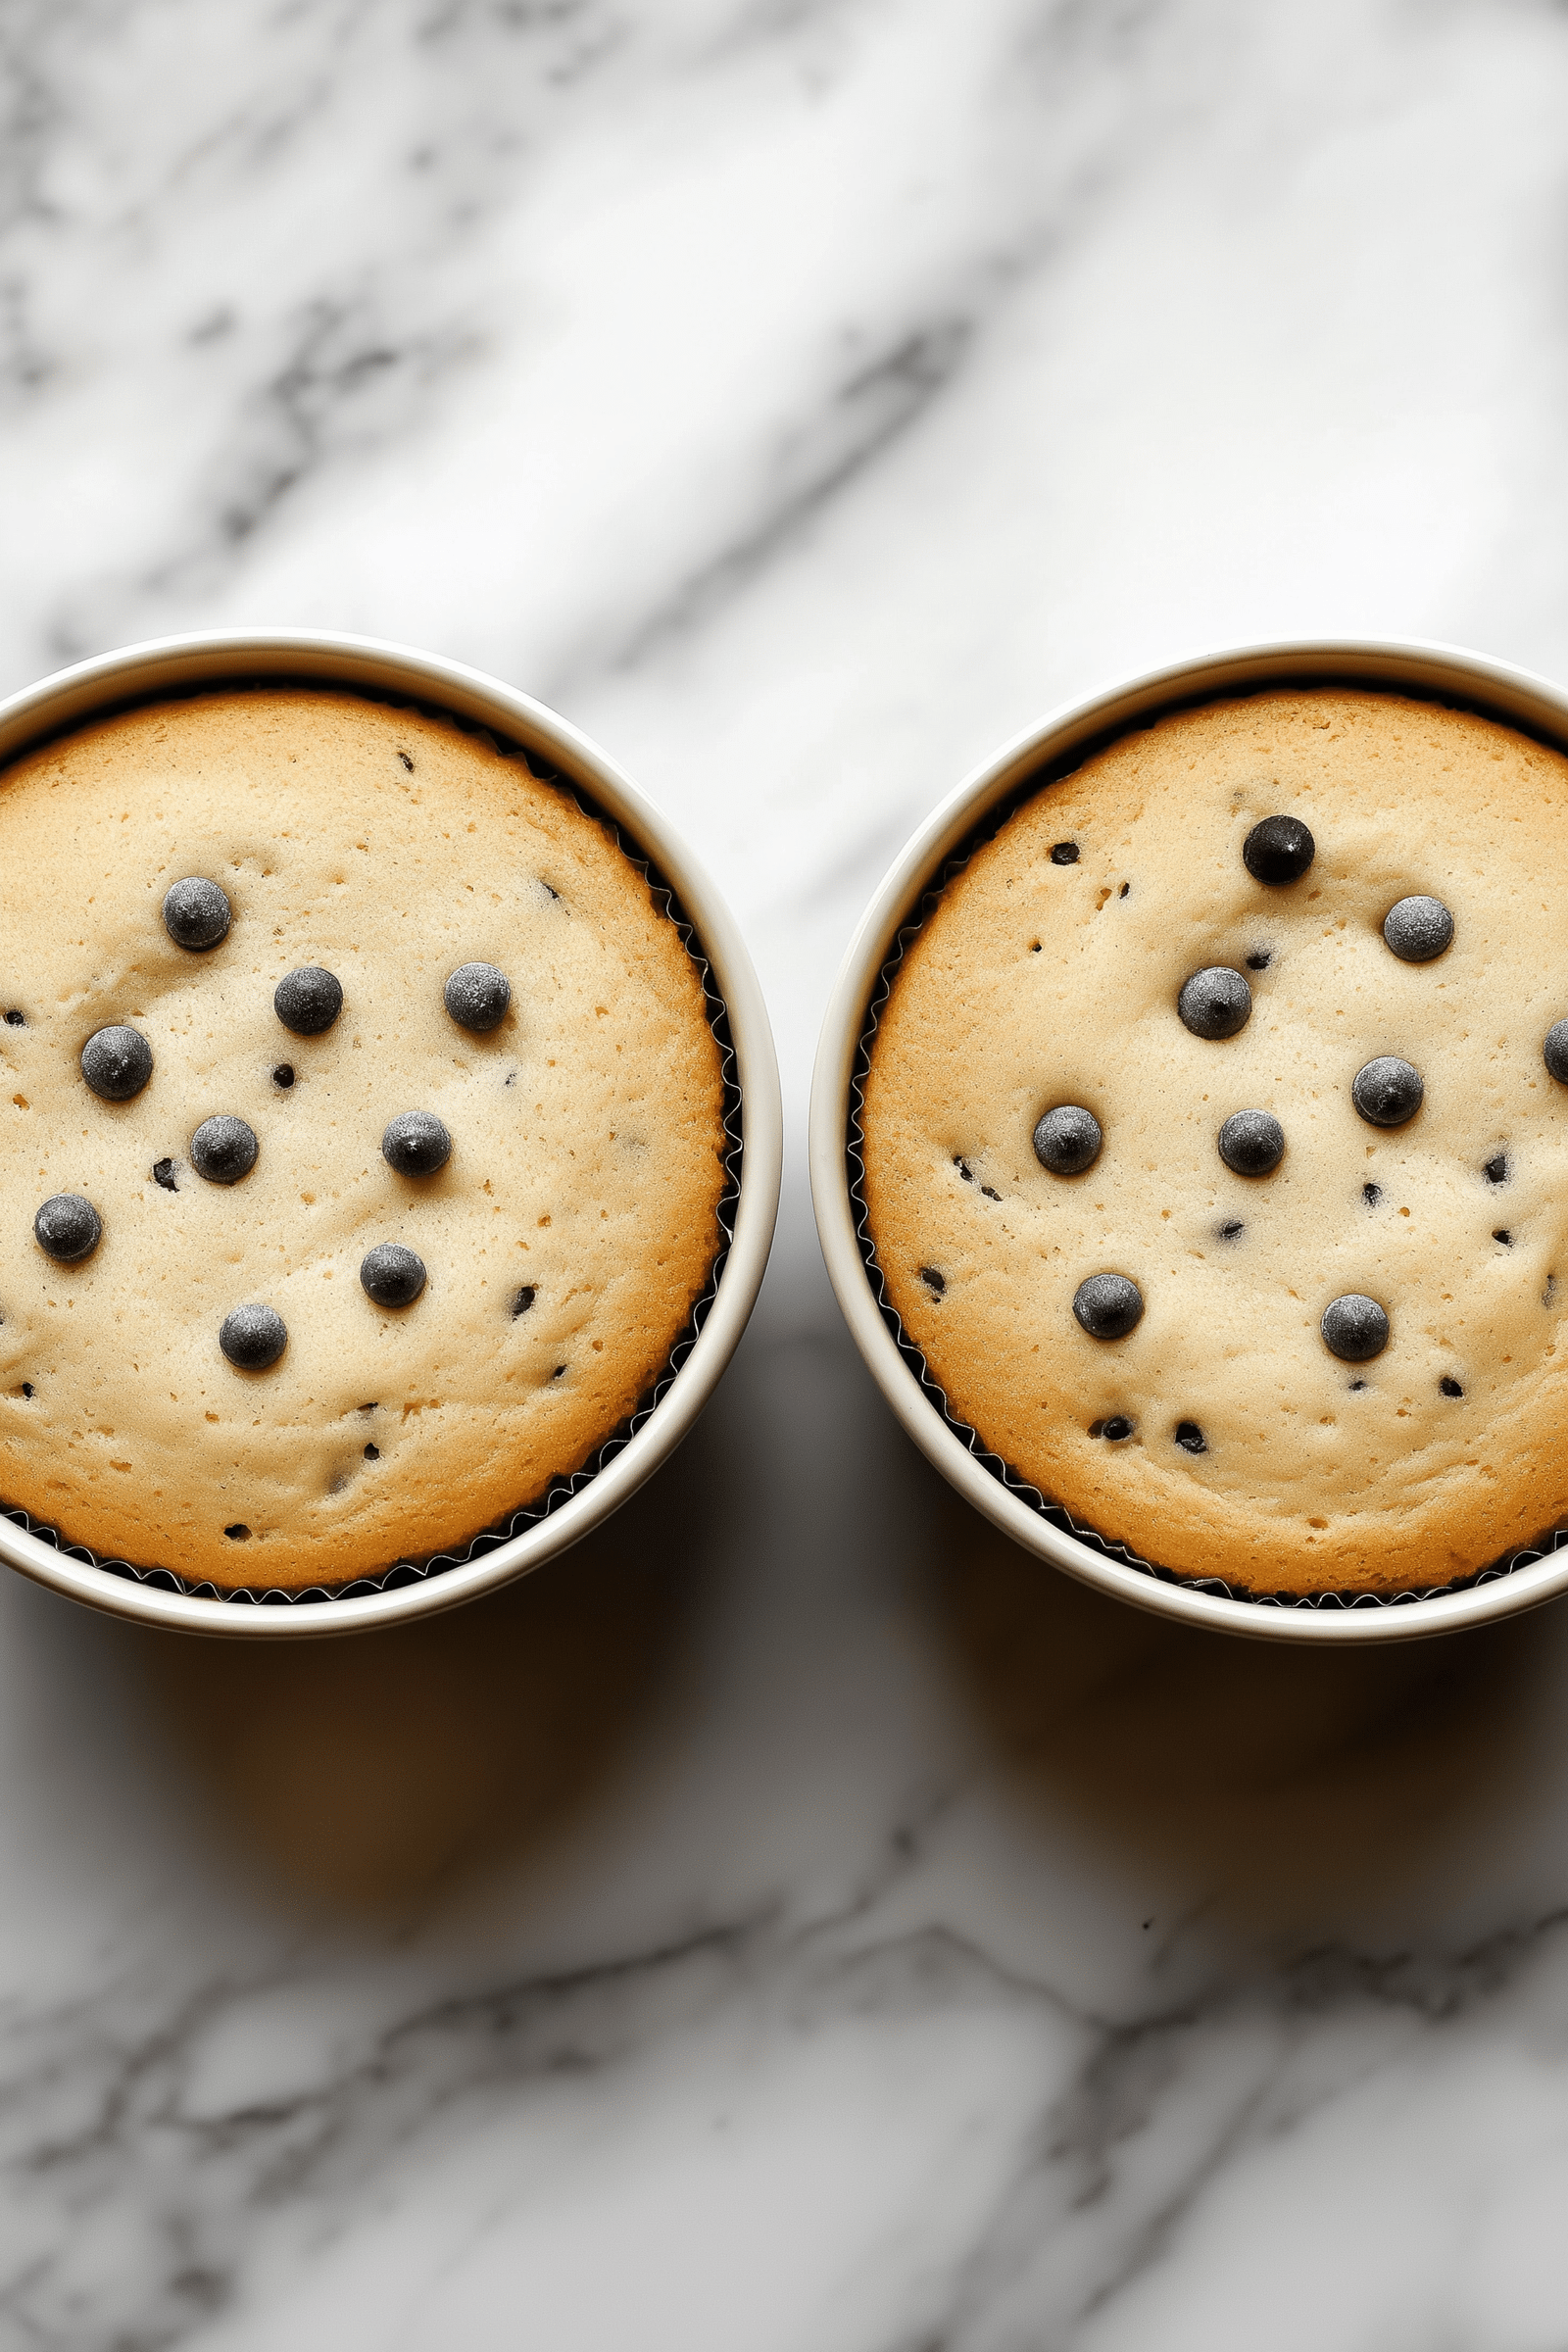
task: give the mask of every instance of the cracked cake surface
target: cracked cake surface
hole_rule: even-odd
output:
[[[1568,1454],[1561,1438],[1568,1245],[1568,760],[1487,717],[1381,692],[1327,688],[1272,691],[1177,712],[1126,736],[1025,801],[945,888],[904,955],[871,1043],[861,1120],[867,1223],[888,1297],[957,1419],[1050,1499],[1154,1564],[1253,1592],[1426,1590],[1467,1577],[1568,1516]]]
[[[101,1554],[228,1588],[331,1586],[465,1541],[582,1465],[633,1411],[664,1367],[721,1247],[722,1077],[699,970],[646,879],[605,825],[524,761],[449,720],[336,690],[265,685],[153,703],[82,727],[13,763],[0,778],[0,1496]]]

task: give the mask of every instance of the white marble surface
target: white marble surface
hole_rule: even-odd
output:
[[[895,1435],[841,1333],[814,1256],[799,1154],[808,1059],[832,966],[892,850],[973,761],[1057,698],[1206,642],[1293,631],[1428,633],[1568,674],[1562,238],[1568,15],[1545,0],[12,0],[0,13],[0,684],[105,646],[194,624],[318,622],[428,644],[530,688],[600,737],[699,841],[752,937],[776,1016],[796,1147],[780,1248],[752,1338],[697,1438],[609,1532],[526,1587],[426,1629],[292,1655],[139,1636],[8,1580],[0,1609],[0,2352],[1562,2352],[1568,2321],[1568,1618],[1561,1609],[1453,1643],[1341,1661],[1182,1635],[1047,1577],[955,1504]]]

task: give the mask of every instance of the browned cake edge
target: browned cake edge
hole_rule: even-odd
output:
[[[989,1445],[984,1432],[958,1413],[900,1313],[901,1283],[877,1254],[875,1170],[867,1165],[863,1123],[881,1022],[906,956],[953,884],[976,857],[1045,792],[1064,792],[1063,806],[1102,753],[1189,708],[1250,703],[1269,694],[1310,694],[1328,682],[1283,682],[1202,697],[1142,715],[1079,751],[1055,773],[1045,763],[986,812],[928,881],[876,975],[862,1021],[851,1077],[846,1142],[849,1189],[861,1259],[880,1312],[929,1405],[991,1477],[1041,1517],[1107,1557],[1153,1578],[1238,1599],[1296,1605],[1407,1602],[1496,1580],[1568,1544],[1558,1479],[1529,1481],[1516,1519],[1494,1556],[1481,1561],[1461,1546],[1435,1545],[1429,1528],[1407,1541],[1396,1529],[1374,1544],[1351,1540],[1309,1561],[1284,1557],[1266,1531],[1250,1542],[1222,1522],[1160,1530],[1157,1560],[1147,1556],[1150,1529],[1107,1502],[1091,1523],[1082,1508],[1044,1492]],[[1415,695],[1396,685],[1361,684],[1348,691],[1388,700],[1425,702],[1519,734],[1519,727],[1446,697]]]
[[[606,837],[646,883],[656,913],[672,924],[694,969],[714,1050],[717,1097],[714,1132],[720,1184],[712,1204],[712,1247],[704,1278],[658,1372],[636,1395],[625,1392],[615,1425],[599,1430],[575,1460],[564,1460],[526,1492],[501,1501],[493,1466],[476,1463],[469,1505],[428,1514],[427,1546],[388,1561],[345,1557],[342,1575],[328,1583],[310,1575],[261,1586],[182,1574],[165,1561],[133,1562],[92,1545],[91,1512],[67,1529],[8,1498],[0,1499],[0,1515],[87,1564],[123,1578],[195,1596],[246,1603],[295,1602],[356,1596],[441,1575],[539,1523],[587,1486],[620,1452],[662,1402],[691,1351],[716,1296],[734,1234],[743,1161],[742,1099],[726,1005],[695,926],[654,860],[596,801],[590,789],[524,745],[444,708],[411,696],[379,694],[344,680],[301,680],[308,691],[336,694],[410,711],[482,742],[506,758],[519,760],[533,780],[562,795]],[[186,699],[161,690],[135,703],[77,718],[63,734],[67,738],[128,710]],[[291,681],[270,677],[206,682],[196,697],[228,688],[277,690]],[[24,763],[46,745],[32,745],[17,757]]]

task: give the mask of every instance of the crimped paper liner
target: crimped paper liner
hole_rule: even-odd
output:
[[[872,1044],[896,975],[908,949],[950,883],[1023,804],[1057,777],[1049,766],[1011,791],[945,863],[936,882],[923,894],[916,916],[899,930],[892,953],[881,967],[859,1035],[851,1083],[846,1149],[858,1243],[871,1291],[883,1319],[928,1403],[978,1463],[1007,1491],[1052,1525],[1114,1562],[1166,1584],[1261,1607],[1343,1609],[1397,1606],[1495,1582],[1568,1545],[1568,1528],[1554,1529],[1532,1545],[1515,1548],[1479,1570],[1443,1585],[1379,1592],[1331,1589],[1309,1592],[1254,1591],[1217,1579],[1184,1574],[1148,1560],[1117,1540],[1105,1536],[1047,1496],[987,1446],[980,1433],[956,1417],[889,1298],[870,1230],[864,1188],[862,1110]],[[1077,754],[1068,764],[1075,770],[1089,754]]]
[[[345,684],[341,690],[395,708],[418,710],[455,726],[509,758],[523,758],[532,778],[563,793],[584,814],[607,830],[628,861],[649,884],[656,909],[673,923],[701,981],[709,1024],[720,1054],[725,1183],[715,1211],[722,1238],[704,1288],[658,1379],[631,1414],[577,1470],[554,1477],[538,1500],[515,1510],[456,1547],[418,1559],[401,1558],[385,1569],[341,1585],[315,1585],[305,1589],[226,1587],[184,1579],[166,1567],[148,1568],[98,1554],[19,1507],[0,1505],[0,1515],[74,1560],[136,1583],[191,1597],[242,1605],[295,1606],[361,1597],[422,1582],[472,1561],[545,1519],[583,1489],[621,1452],[662,1402],[686,1361],[713,1303],[733,1241],[742,1171],[742,1098],[726,1006],[694,927],[652,862],[574,781],[568,781],[521,743],[514,744],[439,706]],[[212,683],[135,700],[174,700],[215,690]],[[286,685],[284,678],[240,676],[237,686]],[[318,691],[322,680],[303,681]]]

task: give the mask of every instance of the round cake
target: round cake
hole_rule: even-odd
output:
[[[722,1247],[723,1078],[699,968],[644,872],[566,790],[455,722],[343,692],[267,685],[133,708],[46,745],[0,778],[0,1497],[102,1555],[229,1589],[330,1587],[464,1543],[589,1461],[662,1374]]]
[[[1461,1581],[1568,1518],[1568,1452],[1561,1436],[1568,1285],[1568,760],[1485,717],[1387,693],[1307,688],[1181,710],[1122,739],[1026,800],[945,887],[904,956],[871,1042],[861,1115],[866,1222],[887,1296],[957,1420],[1049,1499],[1157,1566],[1252,1593],[1422,1591]]]

